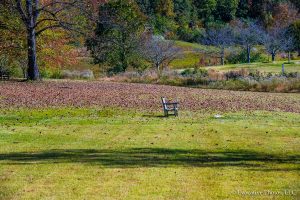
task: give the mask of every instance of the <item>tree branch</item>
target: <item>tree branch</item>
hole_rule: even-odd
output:
[[[34,27],[35,28],[37,28],[39,24],[43,23],[41,22],[49,21],[53,21],[58,22],[59,20],[58,19],[50,18],[46,18],[42,19],[37,22],[36,23]]]
[[[38,37],[40,34],[49,29],[56,28],[63,28],[58,24],[54,25],[47,26],[43,28],[38,31],[37,31],[35,35]]]
[[[28,18],[25,13],[23,9],[21,4],[21,0],[16,0],[16,8],[20,15],[23,22],[26,26],[27,28],[28,24]]]

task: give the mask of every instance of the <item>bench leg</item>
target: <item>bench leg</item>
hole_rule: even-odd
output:
[[[168,111],[166,110],[164,110],[164,116],[167,117],[168,117]]]

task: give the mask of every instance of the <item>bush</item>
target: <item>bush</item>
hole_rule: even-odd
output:
[[[182,76],[187,77],[207,77],[208,75],[208,71],[205,69],[197,68],[193,68],[195,69],[187,69],[182,72],[181,73]]]
[[[6,74],[10,75],[10,68],[8,66],[8,60],[5,56],[1,56],[0,59],[0,74]]]
[[[50,78],[55,79],[62,79],[63,78],[62,74],[60,70],[56,70],[52,72],[50,76]]]
[[[249,74],[248,70],[244,69],[239,69],[241,70],[234,71],[230,71],[225,73],[225,76],[227,80],[231,79],[235,80],[239,78],[248,76]]]

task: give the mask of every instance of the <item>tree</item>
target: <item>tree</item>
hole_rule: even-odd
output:
[[[153,5],[153,1],[149,0],[136,0],[136,2],[138,5],[141,11],[142,12],[146,15],[151,16],[149,15],[154,15],[155,6]]]
[[[140,50],[142,57],[152,64],[156,69],[159,76],[163,66],[166,66],[175,59],[178,55],[180,51],[180,49],[175,47],[174,42],[172,41],[165,40],[158,36],[151,36],[150,38],[146,39],[143,43]]]
[[[290,63],[291,59],[291,50],[292,52],[295,48],[295,44],[294,39],[292,35],[290,33],[286,32],[285,40],[283,44],[282,45],[282,50],[283,50],[288,53],[288,63]]]
[[[225,22],[228,22],[234,19],[237,11],[239,1],[237,0],[217,0],[216,10],[215,10],[214,14],[216,19],[219,19]]]
[[[179,25],[184,26],[190,23],[192,18],[193,12],[192,2],[189,0],[174,0],[174,7],[175,19]]]
[[[156,8],[157,12],[161,15],[165,17],[174,17],[174,5],[173,0],[159,0],[159,2]]]
[[[273,9],[277,2],[276,1],[278,0],[251,0],[251,4],[249,12],[249,16],[254,19],[256,19],[260,21],[265,25],[263,26],[270,26],[272,23],[272,15]]]
[[[294,22],[290,25],[289,30],[292,36],[293,36],[294,46],[295,50],[299,51],[298,52],[299,57],[300,55],[300,19]]]
[[[296,7],[300,13],[300,1],[298,0],[290,0]]]
[[[299,16],[298,11],[294,6],[294,5],[289,2],[283,2],[285,3],[280,3],[276,5],[273,9],[273,23],[283,28],[287,27],[292,23],[298,19],[299,19],[300,15]]]
[[[199,19],[203,20],[205,22],[212,21],[213,19],[213,12],[216,10],[217,2],[216,0],[193,0],[193,2],[196,8],[197,8],[197,12],[199,17]]]
[[[287,30],[284,28],[282,28],[278,25],[274,25],[274,26],[270,28],[266,31],[262,37],[262,43],[263,43],[266,50],[272,57],[272,62],[276,61],[275,60],[276,55],[280,50],[284,50],[284,49],[286,42],[286,38]]]
[[[225,48],[231,46],[233,42],[233,33],[231,27],[227,26],[223,26],[225,27],[218,28],[214,28],[207,30],[207,33],[205,38],[204,41],[205,44],[215,46],[221,51],[219,51],[221,62],[221,64],[224,65],[225,63]]]
[[[0,30],[0,55],[4,55],[6,56],[8,60],[8,64],[12,63],[14,60],[18,60],[20,59],[24,60],[26,56],[26,40],[24,36],[26,36],[26,30],[23,25],[23,23],[19,18],[18,13],[13,12],[14,10],[8,6],[6,2],[0,2],[0,25],[1,23]]]
[[[239,18],[248,18],[251,5],[251,1],[247,0],[240,0],[239,2],[237,11],[236,16]]]
[[[26,0],[25,2],[21,0],[5,0],[5,5],[7,9],[12,9],[12,12],[17,13],[20,19],[23,23],[25,25],[27,41],[28,79],[32,80],[36,80],[40,78],[39,70],[37,62],[37,37],[47,30],[51,29],[62,28],[71,31],[76,30],[77,32],[80,25],[80,21],[78,17],[80,16],[78,11],[84,11],[86,5],[84,0],[51,0],[53,1],[46,0],[42,1],[38,0]],[[79,23],[74,23],[77,19]]]
[[[246,23],[239,21],[238,20],[235,26],[234,25],[234,30],[236,43],[242,46],[246,49],[247,53],[247,60],[249,64],[251,61],[251,50],[254,45],[261,43],[261,39],[260,38],[263,33],[263,30],[261,26],[254,22]]]
[[[121,0],[112,0],[107,3],[100,6],[99,13],[99,17],[97,27],[95,31],[95,35],[87,40],[87,44],[88,48],[92,53],[93,58],[94,56],[95,63],[107,65],[110,67],[109,72],[115,73],[124,72],[128,67],[132,61],[135,56],[140,35],[144,29],[144,23],[143,16],[139,9],[138,5],[134,1],[128,0],[127,1]]]

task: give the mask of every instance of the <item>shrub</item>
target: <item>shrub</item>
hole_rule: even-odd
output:
[[[60,70],[56,70],[52,72],[50,76],[50,78],[55,79],[62,79],[63,78],[62,74]]]
[[[0,74],[11,74],[10,68],[8,66],[8,61],[7,57],[3,56],[1,56],[0,59]]]
[[[208,71],[206,69],[200,68],[196,68],[192,69],[187,69],[182,72],[181,73],[182,76],[187,77],[191,77],[189,76],[196,77],[207,77],[208,75]]]
[[[227,80],[232,79],[236,80],[237,79],[241,77],[245,77],[249,75],[249,73],[247,69],[239,69],[241,70],[234,71],[230,71],[225,73],[225,76]]]
[[[224,73],[216,71],[217,70],[209,69],[208,72],[208,76],[209,80],[214,81],[219,81],[226,80],[226,77]]]

